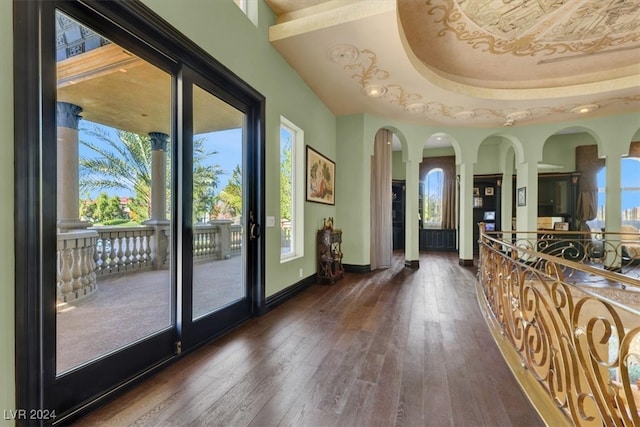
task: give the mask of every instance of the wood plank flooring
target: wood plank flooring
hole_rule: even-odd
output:
[[[542,422],[521,391],[497,349],[483,320],[475,296],[475,268],[459,267],[456,254],[428,252],[420,255],[420,269],[405,269],[402,252],[394,254],[394,267],[367,274],[350,274],[334,285],[314,285],[264,316],[251,320],[220,339],[190,354],[115,400],[78,421],[77,426],[427,426],[542,426]]]

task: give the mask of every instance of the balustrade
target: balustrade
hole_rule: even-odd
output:
[[[57,237],[57,270],[56,291],[58,302],[70,302],[88,296],[97,290],[96,277],[96,265],[94,257],[98,236],[97,232],[90,230],[60,232]]]
[[[478,272],[478,299],[497,344],[530,398],[548,425],[640,425],[640,279],[636,276],[638,260],[623,260],[621,255],[623,240],[615,233],[593,236],[589,233],[562,233],[563,237],[537,232],[496,233],[480,230],[480,264]],[[617,260],[615,272],[608,269],[612,259]],[[597,237],[605,244],[598,244]]]
[[[230,226],[230,255],[238,255],[241,253],[242,245],[242,226],[237,224]]]
[[[94,229],[100,234],[96,246],[95,256],[96,262],[96,274],[101,276],[134,270],[148,270],[152,268],[152,256],[151,239],[154,233],[154,227],[149,226],[123,227],[98,227]]]
[[[57,300],[62,303],[70,302],[93,294],[98,288],[96,278],[117,274],[126,274],[168,267],[171,254],[168,236],[169,225],[149,225],[147,226],[121,227],[117,226],[95,227],[83,230],[58,233],[57,254]],[[219,260],[240,254],[242,245],[242,225],[234,225],[228,220],[216,220],[209,223],[194,226],[193,251],[195,261]]]

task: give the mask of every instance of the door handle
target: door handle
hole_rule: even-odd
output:
[[[254,216],[252,211],[250,211],[249,220],[249,236],[250,240],[253,240],[259,238],[261,233],[261,229],[259,224],[254,221]]]

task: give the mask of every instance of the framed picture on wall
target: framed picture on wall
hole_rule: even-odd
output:
[[[306,200],[319,203],[334,205],[335,201],[334,197],[335,193],[335,163],[309,146],[307,146],[306,153]]]
[[[473,196],[480,196],[480,191],[478,187],[474,187],[473,190]]]
[[[473,207],[476,208],[480,208],[483,206],[483,202],[482,197],[474,197],[473,200]]]
[[[486,187],[485,190],[485,196],[493,196],[494,194],[494,188],[492,187]]]
[[[554,230],[567,231],[569,230],[569,222],[555,222],[554,225]]]
[[[526,206],[526,187],[521,187],[517,189],[517,206]]]

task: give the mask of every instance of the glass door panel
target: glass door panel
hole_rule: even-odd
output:
[[[246,119],[245,114],[195,84],[193,90],[193,128],[192,181],[193,185],[192,202],[193,246],[192,315],[190,320],[196,320],[246,298],[247,294],[245,273],[246,260],[243,224],[245,217],[245,192],[243,184],[245,125]]]
[[[57,66],[57,229],[56,376],[106,356],[173,326],[173,313],[170,242],[171,196],[171,108],[172,76],[62,13],[56,12]]]

